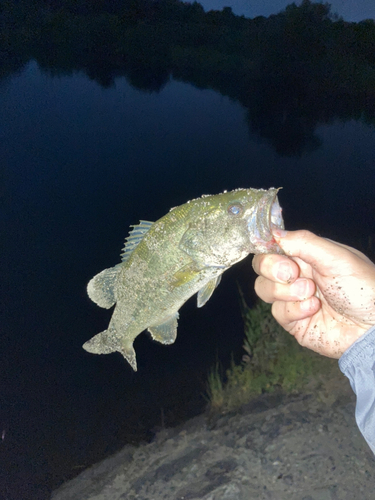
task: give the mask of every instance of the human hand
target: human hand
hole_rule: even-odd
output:
[[[285,330],[292,334],[301,345],[328,357],[338,358],[364,333],[375,323],[375,265],[362,253],[348,246],[325,239],[305,230],[295,231],[273,230],[274,238],[287,255],[266,254],[254,256],[253,267],[258,276],[255,282],[255,290],[259,297],[272,305],[272,314]]]

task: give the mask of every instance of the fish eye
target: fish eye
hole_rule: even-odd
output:
[[[228,206],[227,210],[230,215],[238,216],[239,215],[243,212],[243,208],[241,204],[233,204]]]

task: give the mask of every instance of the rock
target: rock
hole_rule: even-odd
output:
[[[264,395],[232,414],[211,416],[203,415],[192,420],[170,432],[161,431],[151,443],[138,446],[126,446],[117,454],[86,470],[74,479],[63,485],[51,495],[53,500],[260,500],[374,500],[375,462],[374,457],[358,430],[354,418],[354,398],[323,398],[313,395],[289,397],[279,395]]]

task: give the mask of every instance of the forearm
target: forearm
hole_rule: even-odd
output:
[[[373,326],[346,351],[341,357],[339,361],[340,370],[348,377],[352,388],[355,393],[357,398],[355,415],[358,427],[375,455],[375,326]]]

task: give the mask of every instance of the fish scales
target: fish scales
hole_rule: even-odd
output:
[[[131,231],[126,241],[123,257],[123,262],[96,275],[88,284],[88,294],[99,306],[108,308],[116,304],[108,329],[96,335],[82,346],[89,352],[103,354],[119,351],[136,371],[137,368],[133,345],[134,339],[144,330],[148,330],[154,340],[168,345],[176,340],[179,308],[193,295],[198,292],[198,308],[205,304],[217,286],[224,271],[251,253],[283,253],[272,236],[272,227],[284,228],[277,196],[278,189],[270,188],[269,190],[241,189],[216,195],[206,195],[174,208],[163,217],[154,223],[143,221]]]

